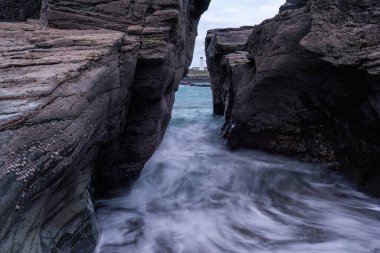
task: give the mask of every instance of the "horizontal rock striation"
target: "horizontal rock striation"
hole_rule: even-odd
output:
[[[106,3],[88,0],[84,1],[62,1],[44,0],[41,17],[44,22],[50,26],[62,29],[74,28],[81,29],[111,29],[125,32],[132,41],[136,41],[138,45],[137,61],[133,84],[131,88],[131,96],[129,107],[127,123],[122,135],[103,148],[97,164],[96,176],[100,181],[97,188],[104,187],[109,188],[128,180],[132,177],[139,174],[144,164],[151,156],[160,142],[168,125],[174,100],[174,93],[191,63],[198,23],[200,16],[208,7],[209,0],[185,1],[171,0],[161,1],[157,0],[149,1],[142,0],[132,1],[110,1]]]
[[[308,161],[325,162],[342,171],[370,192],[380,195],[380,103],[380,33],[380,2],[372,0],[358,2],[351,0],[342,2],[337,0],[329,1],[309,0],[305,7],[285,11],[255,27],[226,30],[210,30],[206,40],[206,55],[212,83],[214,98],[214,113],[225,114],[226,122],[222,131],[231,147],[248,147],[297,156]],[[239,34],[239,40],[235,34]]]
[[[117,1],[97,2],[87,0],[83,1],[42,1],[42,19],[47,28],[35,22],[23,23],[0,23],[0,189],[2,194],[0,201],[0,252],[93,252],[99,233],[92,203],[93,190],[99,194],[124,185],[139,173],[162,139],[170,118],[176,90],[190,63],[200,15],[207,9],[209,1]]]
[[[68,246],[71,252],[75,252],[76,245],[85,251],[90,252],[96,242],[98,233],[89,191],[90,181],[100,144],[114,138],[120,133],[127,113],[126,102],[130,95],[128,90],[133,78],[134,63],[128,64],[128,52],[135,49],[124,44],[125,35],[119,32],[103,31],[55,30],[35,25],[19,23],[2,23],[1,28],[0,50],[2,60],[0,64],[0,131],[0,187],[2,194],[1,200],[0,219],[3,225],[0,229],[0,252],[41,252],[66,251]]]

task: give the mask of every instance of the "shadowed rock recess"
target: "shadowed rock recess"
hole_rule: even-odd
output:
[[[223,133],[232,148],[247,147],[293,155],[309,161],[331,163],[331,166],[342,171],[368,191],[380,195],[380,2],[376,0],[347,0],[343,1],[335,0],[326,1],[316,0],[307,1],[290,1],[280,9],[280,14],[254,27],[246,27],[235,29],[222,29],[209,31],[206,40],[206,56],[212,84],[214,109],[214,113],[226,115]],[[304,2],[303,6],[295,2]]]
[[[91,185],[95,185],[98,192],[122,185],[138,174],[161,140],[170,119],[175,92],[191,61],[199,18],[209,5],[209,0],[153,0],[95,1],[91,0],[75,1],[47,0],[42,2],[41,20],[47,27],[35,21],[10,23],[0,23],[0,234],[0,252],[93,252],[99,233],[93,209]],[[25,13],[25,7],[18,1],[0,0],[1,20],[21,21],[34,15]]]
[[[29,18],[38,18],[40,13],[41,5],[42,4],[41,0],[0,0],[0,22],[3,21],[25,21]]]

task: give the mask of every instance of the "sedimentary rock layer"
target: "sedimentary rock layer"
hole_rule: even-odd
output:
[[[380,4],[377,0],[355,1],[327,1],[309,0],[305,7],[283,11],[275,17],[252,28],[209,31],[206,41],[206,55],[212,83],[214,98],[214,113],[225,114],[226,120],[223,133],[231,147],[241,146],[294,155],[309,161],[327,162],[344,172],[366,189],[374,193],[380,194],[380,102]]]
[[[123,134],[102,149],[102,153],[97,164],[97,178],[101,180],[99,187],[106,186],[114,186],[120,182],[129,180],[131,176],[138,174],[146,161],[152,155],[162,138],[170,119],[171,112],[174,101],[174,93],[187,70],[191,62],[199,18],[202,13],[208,8],[209,0],[186,1],[171,0],[161,1],[157,0],[149,1],[144,0],[130,1],[112,1],[105,3],[101,1],[61,1],[45,0],[43,4],[42,19],[50,26],[61,28],[95,29],[102,28],[111,29],[125,32],[132,39],[138,42],[138,55],[134,80],[131,90],[131,96],[126,127]]]
[[[88,0],[84,1],[42,1],[42,20],[48,28],[36,23],[0,23],[0,189],[2,193],[0,209],[0,252],[92,252],[99,234],[92,204],[92,185],[99,194],[104,190],[121,186],[139,173],[160,142],[170,119],[175,92],[191,61],[197,26],[200,16],[207,8],[209,1],[97,1]]]
[[[2,60],[0,64],[0,131],[0,183],[1,197],[0,220],[2,225],[0,229],[0,252],[46,252],[70,250],[75,252],[76,245],[89,253],[94,246],[98,233],[89,191],[89,186],[96,158],[101,144],[115,137],[121,132],[127,113],[128,90],[133,78],[136,59],[130,58],[136,46],[124,44],[125,35],[119,32],[101,31],[56,30],[23,23],[2,23],[1,28],[0,51]]]

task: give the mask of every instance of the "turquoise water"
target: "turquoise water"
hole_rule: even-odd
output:
[[[241,150],[232,152],[226,148],[223,140],[218,135],[223,119],[212,115],[211,93],[209,88],[181,86],[178,91],[172,120],[163,142],[151,160],[147,163],[141,176],[130,189],[119,195],[112,198],[99,201],[97,213],[103,233],[96,252],[106,253],[236,253],[271,252],[298,253],[313,252],[346,253],[380,253],[380,207],[379,202],[357,191],[344,179],[321,166],[303,163],[280,156],[271,155],[251,150]]]

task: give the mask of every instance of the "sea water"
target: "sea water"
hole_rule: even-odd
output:
[[[140,178],[127,190],[122,194],[97,202],[97,214],[102,230],[102,235],[96,252],[109,253],[269,253],[275,252],[298,253],[380,253],[380,202],[358,191],[342,177],[327,169],[322,165],[308,164],[280,156],[249,150],[232,151],[226,148],[224,141],[218,135],[223,119],[212,115],[211,94],[210,88],[181,86],[177,94],[173,117],[164,139],[158,150],[146,165]]]

